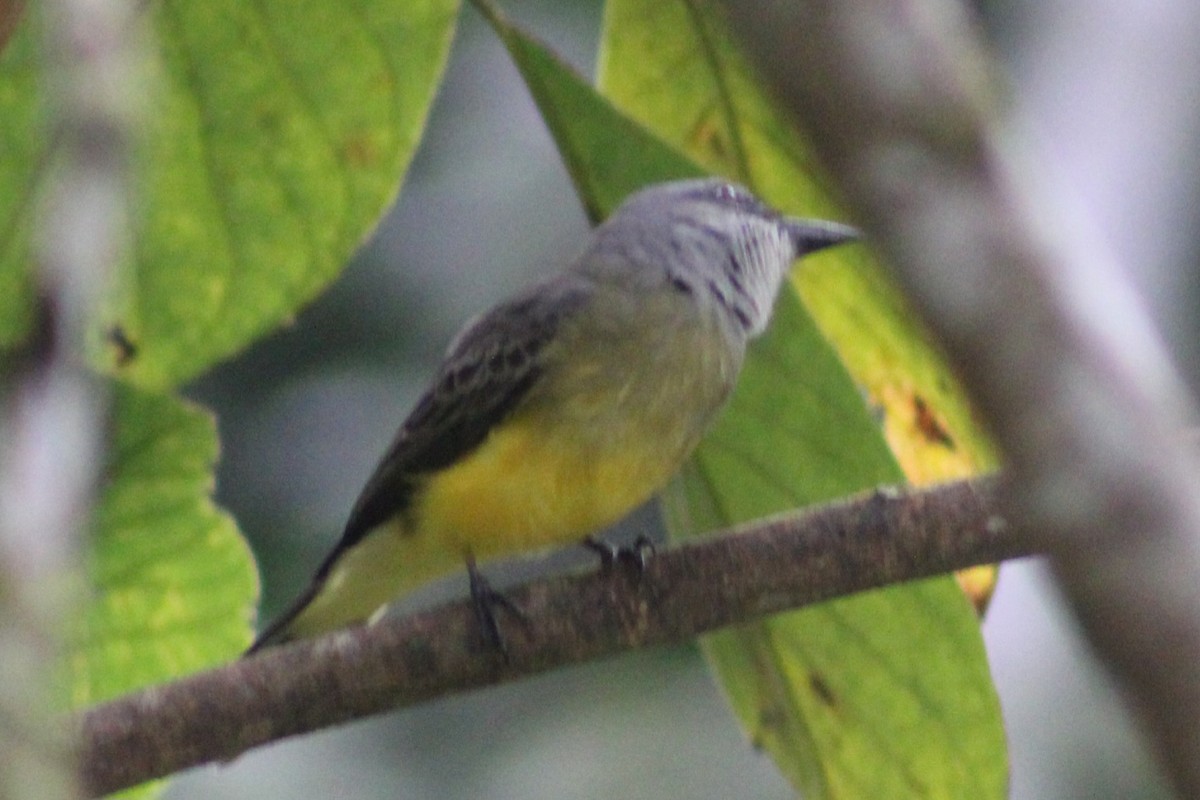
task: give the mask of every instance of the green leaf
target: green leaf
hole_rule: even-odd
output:
[[[961,593],[949,578],[877,592],[747,626],[707,639],[706,650],[718,665],[734,706],[757,742],[773,753],[790,779],[816,797],[909,797],[918,786],[928,796],[997,796],[1006,781],[1003,734],[976,622]],[[690,501],[683,509],[689,529],[706,529],[902,478],[853,382],[792,293],[783,293],[769,334],[754,347],[732,402],[698,452],[680,485]],[[624,193],[640,183],[636,165],[645,160],[649,180],[693,174],[671,150],[619,117],[608,104],[592,96],[586,84],[532,39],[503,23],[500,31],[539,104],[582,193],[592,195],[594,208],[610,210]],[[678,530],[681,505],[669,502]]]
[[[969,603],[947,578],[874,591],[725,632],[704,640],[705,651],[718,667],[722,685],[756,747],[768,751],[804,798],[1006,798],[1007,772],[994,692],[985,690],[990,680],[986,662],[978,659],[977,627],[973,630]]]
[[[975,614],[952,578],[942,578],[853,596],[709,636],[702,643],[736,712],[755,745],[767,751],[806,798],[984,798],[1005,796],[1007,776],[1003,731]],[[672,531],[688,535],[850,493],[853,489],[896,482],[902,478],[848,377],[793,293],[782,295],[770,332],[755,344],[731,402],[689,464],[666,504]]]
[[[716,174],[732,175],[780,207],[802,215],[842,217],[825,189],[807,143],[760,84],[735,44],[715,4],[706,0],[613,0],[606,5],[598,78],[604,93],[618,108]],[[814,259],[794,276],[808,309],[868,398],[883,413],[885,434],[910,481],[922,483],[970,475],[996,466],[995,452],[972,417],[967,401],[901,294],[867,250],[858,247],[852,254]]]
[[[603,219],[631,192],[644,185],[669,180],[703,176],[708,173],[678,151],[650,134],[599,96],[588,82],[541,42],[516,27],[490,1],[477,4],[503,42],[521,73],[552,135],[590,219],[595,223]]]
[[[1006,796],[1007,770],[1003,728],[975,613],[956,583],[948,577],[855,596],[707,637],[703,645],[752,741],[769,752],[805,798],[998,798]],[[783,295],[770,333],[756,345],[730,404],[681,478],[682,505],[676,495],[667,505],[671,531],[690,535],[904,479],[844,371],[824,362],[833,356],[811,319],[801,313],[795,295]]]
[[[95,531],[90,554],[91,599],[85,610],[69,662],[71,707],[86,707],[138,688],[221,663],[242,652],[251,640],[258,587],[253,558],[233,519],[211,501],[218,446],[214,420],[209,413],[178,398],[119,385],[113,387],[109,459],[95,514]]]
[[[708,637],[704,645],[743,724],[807,798],[1003,797],[1008,783],[1004,734],[976,619],[958,588],[946,578],[859,595]],[[990,450],[972,422],[965,401],[901,298],[863,248],[843,248],[806,260],[796,284],[815,320],[806,315],[794,295],[783,293],[770,331],[754,348],[730,405],[700,447],[666,504],[673,532],[703,531],[903,479],[849,377],[825,343],[827,339],[885,417],[884,425],[911,478],[969,472],[990,461]],[[809,215],[827,215],[833,207],[817,180],[804,142],[755,81],[717,13],[706,2],[611,0],[607,6],[600,74],[606,93],[623,110],[713,171],[735,176],[781,207]],[[939,447],[955,457],[939,460]]]
[[[418,142],[445,63],[459,4],[454,0],[362,0],[353,4],[324,0],[266,0],[262,2],[167,0],[147,5],[143,13],[152,35],[142,72],[148,77],[141,145],[138,149],[132,270],[98,324],[93,350],[98,363],[143,386],[169,386],[194,376],[291,317],[335,277],[393,199]],[[49,139],[40,121],[31,27],[27,23],[0,57],[0,110],[6,120],[3,144],[19,157],[0,160],[0,211],[16,211],[0,221],[0,288],[17,282],[29,258],[27,198],[47,172],[42,164]],[[105,343],[103,332],[115,327],[136,347],[132,357]]]

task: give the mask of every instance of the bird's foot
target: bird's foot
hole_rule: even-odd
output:
[[[528,617],[508,597],[493,588],[478,568],[474,557],[468,553],[466,560],[471,598],[477,622],[486,646],[498,652],[507,663],[509,656],[508,647],[499,626],[496,614],[496,609],[503,609],[528,625]]]
[[[643,534],[639,534],[632,544],[621,546],[612,544],[594,536],[588,535],[582,542],[583,546],[599,555],[601,562],[601,569],[607,572],[612,570],[618,564],[630,567],[639,575],[645,572],[648,562],[648,555],[652,556],[655,552],[655,547],[652,541]]]

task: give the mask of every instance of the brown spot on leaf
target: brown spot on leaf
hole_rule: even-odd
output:
[[[114,324],[107,330],[105,338],[114,349],[116,365],[120,367],[126,366],[135,359],[138,353],[138,347],[131,339],[126,331],[120,324]]]
[[[751,737],[751,743],[755,750],[762,751],[766,749],[769,739],[777,737],[785,722],[785,715],[777,708],[773,706],[759,708],[758,723]]]
[[[913,395],[914,420],[917,428],[927,441],[940,444],[950,449],[955,449],[955,442],[930,406],[921,395]]]
[[[709,153],[716,159],[723,162],[728,159],[730,150],[726,142],[726,134],[714,109],[709,109],[701,114],[688,136],[692,149],[698,150]]]
[[[819,672],[812,672],[809,677],[810,687],[815,695],[824,705],[835,709],[838,705],[838,699],[835,693]]]
[[[359,135],[346,138],[342,146],[342,154],[345,161],[349,166],[356,168],[366,168],[375,165],[379,160],[379,153],[376,145],[367,135]]]

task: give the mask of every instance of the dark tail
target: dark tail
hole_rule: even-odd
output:
[[[265,648],[283,644],[293,639],[288,629],[292,623],[317,595],[324,580],[314,580],[304,592],[280,615],[261,631],[249,648],[243,653],[242,658],[247,657]]]

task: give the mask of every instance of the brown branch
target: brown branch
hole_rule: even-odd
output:
[[[507,595],[523,612],[524,620],[501,615],[508,657],[483,646],[470,604],[464,600],[423,613],[268,650],[258,656],[110,702],[83,714],[81,721],[85,783],[94,794],[103,794],[210,761],[230,759],[252,747],[459,691],[507,681],[644,646],[680,642],[725,625],[875,587],[1026,555],[1026,551],[991,510],[996,481],[987,479],[919,491],[886,491],[738,528],[731,534],[671,548],[652,557],[640,578],[621,569],[545,579],[518,588]]]
[[[1012,490],[1005,510],[1033,548],[1052,553],[1059,582],[1095,647],[1143,717],[1181,797],[1200,797],[1200,519],[1200,474],[1179,435],[1189,404],[1127,275],[1088,224],[1070,215],[1073,205],[1021,145],[994,90],[1000,84],[961,4],[950,0],[799,0],[795,2],[725,3],[764,71],[810,134],[818,154],[836,177],[856,220],[891,264],[938,337],[1003,450]]]

